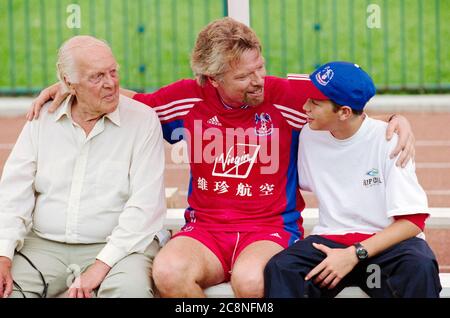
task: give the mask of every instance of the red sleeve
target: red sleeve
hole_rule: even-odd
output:
[[[411,222],[421,229],[423,231],[425,226],[425,222],[426,220],[429,216],[429,214],[425,213],[420,213],[422,214],[403,215],[394,216],[395,221],[396,220],[400,220],[403,219],[407,220]]]
[[[189,79],[184,79],[168,85],[163,87],[156,91],[152,93],[139,93],[134,95],[133,98],[134,99],[149,106],[153,108],[168,105],[168,108],[170,108],[170,103],[177,104],[184,104],[186,100],[189,101],[197,98],[201,96],[200,89],[195,80]]]
[[[162,126],[164,139],[171,143],[179,142],[179,138],[171,139],[173,138],[172,134],[174,130],[184,127],[184,119],[197,102],[202,101],[203,97],[201,87],[193,80],[185,79],[166,86],[153,93],[136,94],[132,98],[153,108],[158,116]]]

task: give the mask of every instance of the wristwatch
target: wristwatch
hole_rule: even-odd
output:
[[[362,244],[358,242],[352,245],[354,245],[356,249],[356,255],[359,261],[361,261],[367,259],[368,255],[368,253],[364,246],[362,245],[360,245]]]

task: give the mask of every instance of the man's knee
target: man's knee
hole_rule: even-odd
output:
[[[164,255],[158,254],[154,262],[152,273],[153,279],[158,290],[163,293],[170,293],[170,292],[178,289],[185,284],[186,281],[189,280],[188,270],[190,265],[181,259],[173,257],[169,255]]]
[[[135,267],[133,268],[129,267],[125,270],[116,270],[106,277],[100,286],[96,297],[103,298],[150,298],[154,297],[154,287],[150,275],[151,275],[150,270],[146,265],[139,268]]]
[[[123,259],[112,268],[100,286],[96,297],[103,298],[148,298],[154,296],[154,287],[151,278],[151,273],[153,260],[153,256],[145,254],[136,253],[130,255]]]
[[[253,268],[241,269],[233,270],[231,278],[231,282],[233,290],[236,296],[240,298],[242,297],[247,298],[260,298],[264,296],[264,282],[263,271],[258,271]]]
[[[154,289],[151,283],[150,277],[141,277],[125,275],[117,275],[117,277],[112,277],[106,280],[101,284],[97,294],[97,298],[154,298]]]

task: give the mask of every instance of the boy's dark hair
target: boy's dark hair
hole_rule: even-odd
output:
[[[343,107],[343,106],[338,104],[331,100],[329,101],[331,102],[333,106],[333,110],[335,113],[339,111],[339,109]],[[352,109],[352,112],[353,114],[358,116],[363,114],[363,109],[359,110],[356,110]]]

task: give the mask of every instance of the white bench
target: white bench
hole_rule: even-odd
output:
[[[426,220],[426,227],[435,229],[446,228],[450,228],[450,208],[429,208],[430,217]],[[185,209],[168,209],[165,222],[165,228],[171,230],[179,230],[183,226],[185,222],[184,217],[184,213]],[[318,222],[318,209],[314,208],[306,208],[302,213],[303,221],[303,225],[306,230],[311,230]]]
[[[178,193],[178,188],[174,187],[166,187],[165,190],[165,195],[167,208],[172,208],[175,206],[175,202],[177,191]]]
[[[450,208],[429,208],[430,216],[427,221],[426,226],[429,228],[450,228]],[[178,230],[185,224],[184,215],[184,209],[168,209],[164,225],[167,230]],[[216,298],[234,298],[234,294],[231,287],[230,283],[223,283],[205,289],[205,293],[207,297]],[[310,230],[318,221],[318,209],[308,208],[302,212],[304,228]],[[369,296],[358,287],[348,287],[335,297],[339,298],[366,298]],[[442,290],[440,296],[446,298],[450,298],[450,273],[439,273],[442,287]]]

